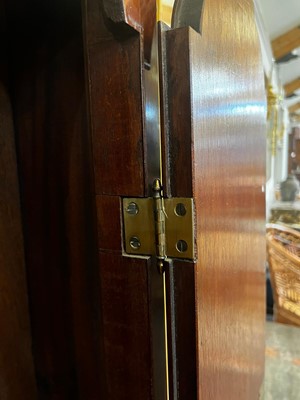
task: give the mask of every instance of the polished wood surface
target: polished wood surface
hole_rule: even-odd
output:
[[[31,400],[37,399],[37,395],[32,352],[32,348],[26,280],[23,237],[19,193],[19,184],[17,174],[16,154],[13,121],[9,91],[7,66],[2,57],[0,64],[0,197],[0,313],[1,317],[0,340],[0,400],[14,400],[18,399]],[[3,22],[2,15],[0,21]]]
[[[48,2],[7,0],[8,49],[10,70],[9,82],[16,133],[19,165],[34,359],[40,399],[62,400],[129,399],[161,400],[166,397],[165,344],[162,304],[163,282],[152,257],[124,257],[122,242],[121,197],[148,197],[149,191],[145,121],[144,74],[150,59],[150,45],[155,14],[152,2],[128,0],[111,1],[83,0],[70,0]],[[170,395],[179,400],[210,399],[251,400],[257,398],[263,370],[264,324],[264,193],[264,130],[265,110],[262,69],[251,0],[247,0],[241,5],[232,0],[207,0],[204,4],[201,35],[186,27],[162,33],[162,51],[166,59],[162,66],[163,180],[166,196],[194,197],[197,222],[197,263],[174,260],[166,263],[168,355]]]
[[[141,134],[143,130],[141,84],[140,36],[135,33],[124,42],[116,41],[113,36],[89,47],[89,66],[91,86],[90,113],[91,113],[94,156],[95,180],[95,189],[97,194],[116,195],[129,193],[133,196],[144,196],[143,149],[143,143],[141,139]],[[122,66],[122,74],[117,71],[115,66]],[[115,103],[116,99],[120,100],[117,111]],[[105,134],[102,133],[105,128]]]
[[[149,283],[148,272],[150,267],[149,260],[141,259],[135,260],[131,258],[122,257],[122,243],[120,219],[121,211],[121,199],[116,196],[97,196],[98,241],[99,253],[99,280],[101,284],[101,306],[103,318],[103,325],[105,365],[105,399],[117,399],[140,398],[151,399],[151,358],[149,315],[149,301],[148,287]]]
[[[156,0],[150,0],[146,1],[142,0],[119,0],[115,1],[107,0],[103,0],[99,4],[101,9],[101,5],[104,12],[104,17],[115,24],[110,26],[110,29],[114,30],[115,28],[119,35],[127,31],[130,26],[142,34],[144,59],[149,63],[150,62],[152,41],[153,34],[156,16]]]
[[[171,195],[192,196],[195,200],[197,220],[197,261],[195,265],[195,287],[197,355],[198,399],[257,399],[263,375],[264,355],[264,285],[265,243],[264,232],[265,210],[263,187],[265,180],[265,103],[263,69],[260,58],[259,44],[254,21],[252,1],[246,1],[238,7],[235,1],[206,0],[204,6],[201,35],[187,28],[167,32],[167,66],[170,127],[169,142],[170,181]],[[219,29],[211,29],[217,25]]]
[[[93,196],[93,178],[91,164],[88,122],[86,111],[86,98],[80,1],[74,0],[58,0],[47,2],[8,0],[6,4],[8,33],[7,38],[10,72],[9,76],[16,133],[20,174],[26,260],[32,329],[32,341],[39,395],[39,399],[59,400],[64,399],[99,399],[102,395],[102,382],[103,372],[101,368],[102,347],[98,297],[99,293],[95,202]],[[13,399],[23,399],[25,394]]]
[[[99,271],[102,293],[102,307],[105,343],[104,348],[105,362],[106,394],[105,399],[125,400],[130,399],[142,399],[149,400],[153,398],[152,386],[150,333],[149,318],[148,273],[149,261],[140,259],[135,260],[117,255],[111,252],[100,252],[99,263]]]
[[[221,4],[216,1],[206,1],[204,10],[201,36],[187,27],[162,34],[162,50],[166,56],[166,65],[161,68],[164,81],[162,86],[164,186],[166,196],[194,197],[197,215],[198,263],[192,264],[183,262],[166,264],[166,279],[168,291],[168,332],[170,395],[179,399],[208,398],[253,399],[258,397],[263,371],[264,323],[264,195],[262,189],[264,182],[264,133],[265,107],[263,71],[259,55],[259,45],[254,23],[253,6],[250,0],[237,10],[233,1],[228,0]],[[122,371],[127,377],[128,365],[132,366],[131,372],[147,385],[146,376],[152,373],[146,368],[141,376],[131,358],[120,364],[118,356],[110,358],[108,347],[118,344],[126,351],[121,332],[126,336],[128,327],[133,324],[131,312],[119,317],[119,296],[111,297],[112,285],[125,274],[130,281],[138,272],[126,267],[124,258],[117,277],[113,271],[120,261],[121,249],[119,230],[111,244],[105,233],[113,231],[108,219],[117,221],[113,210],[119,207],[119,196],[149,195],[146,189],[147,171],[142,171],[145,148],[139,145],[145,134],[139,138],[140,121],[144,118],[143,107],[138,105],[141,98],[143,68],[128,62],[128,58],[138,63],[141,58],[138,31],[128,31],[122,41],[116,38],[116,25],[110,32],[93,0],[86,3],[87,64],[89,73],[91,122],[93,136],[96,188],[98,207],[98,227],[100,254],[100,276],[113,283],[102,285],[102,304],[109,304],[116,318],[103,309],[104,324],[108,326],[106,339],[109,346],[104,350],[111,363],[111,371]],[[115,378],[121,385],[111,385],[109,375],[107,381],[111,399],[133,394],[130,375],[126,381]],[[131,303],[130,310],[135,314],[137,306],[125,291],[123,295],[125,310]],[[123,170],[114,162],[115,158],[106,149],[114,150],[122,162]],[[110,326],[121,320],[119,333],[113,335]],[[222,26],[222,38],[210,26]],[[138,282],[146,291],[149,284],[145,279]],[[136,345],[130,342],[127,351],[131,354]],[[117,89],[111,87],[110,76],[114,77]],[[140,307],[151,300],[142,296]],[[103,260],[110,254],[110,269]],[[248,48],[247,57],[239,48]],[[149,396],[149,390],[145,389],[143,396]],[[143,319],[139,326],[146,326]],[[106,214],[111,209],[111,218]]]
[[[109,1],[85,0],[83,4],[84,14],[84,30],[89,103],[89,110],[95,177],[95,198],[97,205],[97,225],[99,257],[99,279],[101,287],[101,307],[103,322],[104,348],[103,346],[105,399],[116,400],[139,399],[151,400],[165,398],[166,385],[164,327],[161,299],[163,292],[162,279],[157,270],[155,261],[148,257],[137,259],[123,256],[121,214],[121,197],[144,197],[152,194],[148,191],[145,136],[144,77],[145,64],[149,62],[149,46],[147,42],[151,37],[155,19],[155,2],[142,1],[138,2],[121,1],[113,3]]]

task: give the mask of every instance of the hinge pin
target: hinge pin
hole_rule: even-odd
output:
[[[162,187],[161,183],[159,179],[155,179],[153,186],[154,211],[155,228],[156,246],[156,255],[159,273],[164,273],[164,261],[166,258],[166,254],[165,219],[165,212],[163,204],[163,200]]]

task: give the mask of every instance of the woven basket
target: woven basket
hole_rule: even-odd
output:
[[[267,243],[268,259],[271,276],[271,280],[276,308],[275,312],[277,321],[289,323],[296,325],[300,325],[300,233],[287,227],[276,224],[267,224]]]

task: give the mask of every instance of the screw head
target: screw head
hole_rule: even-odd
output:
[[[175,208],[175,214],[178,216],[185,216],[187,212],[185,205],[182,203],[178,203]]]
[[[132,249],[137,250],[141,247],[141,243],[138,237],[133,237],[129,240],[131,241],[129,242]]]
[[[176,245],[177,250],[181,253],[183,253],[187,251],[188,247],[188,246],[187,242],[183,240],[179,240]]]
[[[137,215],[139,212],[139,208],[137,204],[133,202],[129,203],[126,209],[126,212],[131,215]]]

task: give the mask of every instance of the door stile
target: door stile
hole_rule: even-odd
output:
[[[166,198],[179,197],[192,198],[192,174],[191,113],[189,78],[190,74],[188,35],[189,28],[170,29],[161,24],[160,37],[161,64],[160,69],[161,76],[162,124],[162,164],[164,193]],[[197,396],[196,328],[194,262],[186,260],[175,259],[166,259],[165,268],[166,272],[167,302],[169,382],[170,399],[187,399],[196,400]]]
[[[89,108],[91,123],[98,225],[99,273],[101,292],[103,327],[104,366],[107,398],[118,400],[132,398],[158,400],[165,398],[166,392],[163,279],[158,272],[155,257],[135,257],[125,255],[123,242],[122,209],[122,198],[127,197],[141,198],[151,196],[149,177],[151,173],[147,161],[148,148],[146,136],[144,87],[145,83],[145,67],[144,50],[149,52],[149,44],[143,42],[144,37],[149,37],[151,25],[145,15],[141,18],[142,9],[155,16],[148,3],[141,3],[141,9],[133,7],[134,13],[127,16],[125,4],[121,1],[113,6],[111,2],[92,0],[86,0],[84,4],[85,20],[86,62],[89,87]],[[142,33],[141,22],[147,21],[146,33]]]
[[[265,180],[265,102],[263,68],[261,63],[259,43],[255,25],[252,1],[247,1],[242,9],[237,10],[235,2],[228,0],[221,3],[216,0],[207,0],[204,4],[201,34],[187,28],[176,29],[167,33],[167,66],[169,106],[169,147],[171,192],[173,196],[192,196],[195,202],[197,231],[197,258],[194,265],[194,274],[190,281],[194,286],[188,286],[195,294],[195,304],[189,309],[195,316],[197,383],[197,398],[230,399],[257,399],[263,375],[264,341],[264,276],[265,242],[264,236],[265,210],[263,187]],[[212,26],[219,26],[220,31],[215,30]],[[229,30],[228,19],[232,22]],[[242,28],[247,25],[247,32]],[[241,49],[248,49],[247,54]]]

